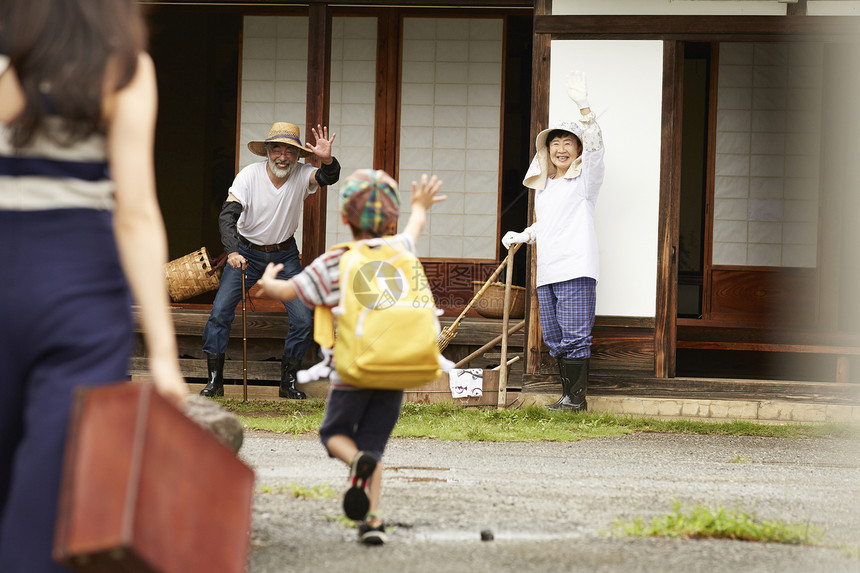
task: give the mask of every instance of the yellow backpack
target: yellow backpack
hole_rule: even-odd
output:
[[[315,309],[314,339],[322,346],[331,348],[333,339],[335,369],[342,381],[355,386],[379,389],[403,389],[421,385],[441,376],[437,339],[440,331],[434,299],[420,261],[388,237],[339,244],[331,249],[345,249],[339,263],[340,301],[335,309],[319,306]],[[335,336],[332,326],[332,313],[337,316],[337,331]]]

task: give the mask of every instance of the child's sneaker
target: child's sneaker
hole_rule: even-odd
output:
[[[372,526],[367,523],[367,521],[361,521],[358,525],[358,534],[360,542],[367,545],[382,545],[388,540],[385,532],[385,526],[382,522],[377,526]]]
[[[345,515],[350,519],[356,521],[364,519],[369,509],[369,500],[365,490],[368,480],[372,475],[378,462],[372,454],[360,450],[356,455],[351,464],[349,479],[350,486],[344,495],[343,504]]]

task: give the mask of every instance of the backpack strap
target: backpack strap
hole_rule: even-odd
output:
[[[314,308],[314,324],[313,337],[315,342],[324,348],[334,348],[335,329],[332,309],[327,306],[321,305]],[[354,246],[356,242],[345,242],[333,246],[328,250],[344,249],[348,250]]]
[[[325,348],[334,348],[335,330],[332,308],[325,306],[316,306],[314,309],[314,325],[313,338],[316,343]],[[338,249],[350,250],[363,243],[374,240],[372,239],[367,239],[363,240],[358,240],[336,244],[329,249],[331,251]]]
[[[331,308],[326,306],[316,306],[314,310],[314,341],[322,347],[327,348],[333,348],[335,335],[333,317]]]

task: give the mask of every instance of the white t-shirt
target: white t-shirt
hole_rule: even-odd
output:
[[[535,191],[535,223],[528,228],[535,236],[537,258],[536,263],[536,287],[582,277],[599,278],[599,257],[597,237],[594,225],[594,211],[600,187],[604,178],[604,147],[593,151],[584,151],[582,157],[582,170],[579,176],[571,179],[561,178],[548,179],[545,188]]]
[[[285,241],[294,234],[297,229],[304,199],[318,190],[318,184],[310,177],[316,167],[306,163],[298,163],[295,170],[280,188],[276,188],[269,178],[266,168],[267,161],[263,160],[246,166],[237,175],[229,191],[243,206],[243,210],[238,220],[237,227],[239,233],[254,244],[263,245],[277,244]]]

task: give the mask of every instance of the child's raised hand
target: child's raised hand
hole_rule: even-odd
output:
[[[443,201],[447,199],[446,195],[437,196],[436,194],[442,186],[442,182],[434,175],[428,179],[427,174],[422,174],[420,185],[414,181],[412,183],[412,196],[411,200],[413,206],[419,206],[428,209],[435,203]]]
[[[258,282],[260,286],[267,295],[273,298],[281,298],[278,294],[278,283],[281,282],[277,277],[278,273],[284,268],[284,264],[277,263],[279,264],[269,263],[265,269],[263,274]]]

